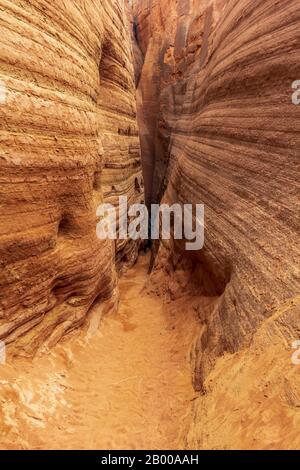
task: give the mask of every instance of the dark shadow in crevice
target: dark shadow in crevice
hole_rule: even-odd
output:
[[[96,191],[100,191],[101,189],[101,171],[96,171],[94,174],[93,186],[93,190]]]
[[[61,236],[65,236],[69,234],[72,230],[72,224],[68,216],[67,215],[63,215],[59,223],[58,228],[58,237]]]

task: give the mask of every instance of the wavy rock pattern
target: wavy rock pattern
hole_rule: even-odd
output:
[[[41,343],[53,344],[63,335],[83,323],[92,303],[116,297],[115,255],[119,268],[123,261],[130,263],[136,255],[137,244],[125,242],[116,246],[110,241],[100,241],[96,236],[96,208],[103,201],[114,203],[119,195],[127,195],[131,201],[138,202],[143,199],[131,48],[127,19],[123,0],[94,1],[0,0],[0,12],[1,47],[0,54],[0,80],[6,91],[6,99],[0,103],[1,138],[0,145],[0,200],[1,204],[0,225],[0,338],[8,343],[15,342],[15,350],[33,353]]]
[[[287,345],[299,336],[299,303],[296,296],[299,291],[299,166],[300,132],[299,107],[292,104],[292,82],[299,78],[300,4],[292,0],[221,0],[217,1],[187,0],[176,2],[141,0],[134,7],[136,38],[144,59],[138,87],[140,120],[143,132],[142,147],[146,162],[145,170],[146,198],[156,201],[205,203],[206,212],[206,234],[204,250],[192,255],[185,252],[177,241],[161,244],[152,280],[159,279],[160,291],[164,272],[167,277],[164,288],[173,296],[179,295],[179,288],[206,299],[206,307],[199,305],[199,317],[203,324],[203,333],[197,346],[195,386],[205,392],[204,381],[219,355],[235,352],[249,345],[255,331],[266,319],[275,318],[283,305],[290,304],[291,314],[276,325],[277,334]]]

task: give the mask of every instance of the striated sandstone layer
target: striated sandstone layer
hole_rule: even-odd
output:
[[[244,396],[240,395],[244,408],[253,395],[253,389],[260,384],[263,391],[263,379],[277,354],[273,345],[278,343],[283,359],[273,371],[277,381],[275,397],[282,399],[274,413],[277,417],[278,432],[281,436],[285,426],[280,427],[280,415],[286,406],[291,417],[299,416],[299,395],[295,394],[297,372],[290,360],[292,342],[300,337],[299,268],[299,189],[300,107],[292,104],[292,83],[300,76],[300,3],[293,0],[191,0],[169,1],[142,0],[135,3],[133,10],[135,37],[144,61],[142,69],[137,61],[139,119],[141,123],[146,197],[149,202],[205,203],[205,245],[203,251],[187,253],[179,241],[161,242],[156,260],[152,282],[159,291],[174,299],[183,295],[198,296],[199,302],[195,306],[203,329],[195,348],[195,387],[204,394],[215,386],[209,382],[209,375],[220,356],[232,354],[232,367],[242,370],[248,354],[255,363],[257,355],[266,354],[267,360],[260,362],[255,382],[253,369],[243,370]],[[214,427],[215,440],[207,439],[202,426],[223,415],[222,384],[227,383],[228,396],[241,393],[240,384],[229,386],[240,375],[226,371],[226,378],[220,372],[215,394],[216,401],[211,398],[206,412],[199,412],[195,421],[202,430],[202,446],[219,446],[226,427]],[[199,442],[199,428],[189,442]],[[229,414],[233,412],[231,401],[225,399]],[[286,424],[295,430],[296,423],[287,418]],[[262,330],[257,348],[254,335]],[[243,350],[246,355],[234,356]],[[255,422],[259,433],[261,423]],[[197,401],[195,409],[204,403]],[[208,420],[200,421],[205,413]],[[228,447],[234,444],[227,439]],[[293,398],[284,399],[289,393]]]
[[[138,244],[125,241],[115,246],[114,242],[99,240],[96,236],[96,208],[102,201],[115,203],[119,195],[127,195],[132,203],[143,200],[143,187],[137,126],[132,51],[127,17],[123,0],[78,0],[74,1],[18,0],[0,0],[1,47],[0,52],[0,77],[2,88],[7,91],[0,105],[0,205],[0,339],[9,344],[14,342],[14,351],[31,354],[43,343],[50,344],[83,323],[92,303],[116,298],[116,264],[121,268],[123,262],[130,264],[136,256]]]

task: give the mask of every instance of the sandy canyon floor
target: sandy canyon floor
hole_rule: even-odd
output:
[[[0,449],[181,449],[189,414],[190,406],[196,396],[191,383],[190,349],[197,329],[196,319],[191,317],[186,321],[184,308],[179,312],[146,291],[148,256],[140,256],[138,264],[120,279],[120,305],[117,313],[104,318],[100,327],[94,334],[81,333],[31,361],[23,360],[0,366],[0,400],[1,404],[0,421]]]

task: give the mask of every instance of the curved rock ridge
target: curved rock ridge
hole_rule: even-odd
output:
[[[137,243],[124,241],[115,247],[114,242],[99,240],[96,236],[96,208],[102,201],[116,203],[119,195],[127,195],[131,202],[140,202],[144,198],[136,115],[135,91],[130,36],[124,0],[87,0],[71,2],[36,0],[0,0],[0,27],[1,33],[0,80],[6,96],[0,103],[1,129],[0,154],[0,200],[1,204],[0,225],[0,338],[8,344],[15,342],[12,351],[31,354],[42,344],[53,344],[66,333],[83,323],[92,304],[117,299],[115,263],[120,270],[123,262],[130,264],[137,255]]]
[[[298,339],[300,329],[299,286],[299,193],[300,107],[292,104],[292,83],[300,77],[300,3],[292,0],[196,0],[168,1],[142,0],[135,3],[133,11],[136,42],[145,61],[140,71],[140,61],[136,59],[139,105],[138,115],[141,123],[146,197],[148,201],[158,201],[205,204],[205,247],[198,253],[187,253],[178,241],[160,244],[152,280],[162,290],[173,298],[188,292],[203,299],[197,307],[203,331],[196,348],[195,387],[205,393],[205,381],[217,358],[226,353],[234,353],[250,344],[254,333],[267,319],[272,322],[274,335],[289,349],[293,339]]]

